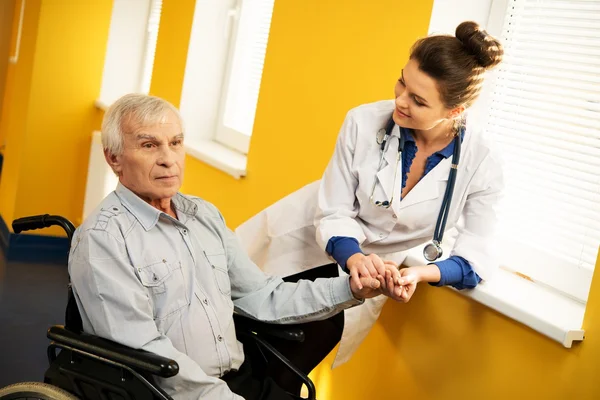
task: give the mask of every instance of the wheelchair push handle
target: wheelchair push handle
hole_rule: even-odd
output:
[[[25,231],[41,229],[53,226],[59,226],[64,229],[68,237],[69,242],[70,242],[75,231],[74,225],[67,219],[63,217],[55,215],[43,214],[45,215],[39,215],[24,217],[17,219],[12,222],[12,226],[14,233],[18,234]]]

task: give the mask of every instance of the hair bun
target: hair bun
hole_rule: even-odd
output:
[[[479,65],[485,69],[491,69],[501,62],[503,54],[503,48],[500,42],[494,37],[481,28],[476,22],[471,21],[467,21],[462,23],[457,27],[455,35],[467,51],[475,57]]]

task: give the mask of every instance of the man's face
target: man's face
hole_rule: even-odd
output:
[[[125,119],[123,129],[124,133],[124,149],[120,156],[106,155],[107,160],[119,178],[122,184],[147,202],[154,205],[171,198],[177,193],[182,184],[184,168],[185,151],[183,143],[183,132],[178,118],[173,112],[169,111],[158,123],[148,126],[137,125]]]

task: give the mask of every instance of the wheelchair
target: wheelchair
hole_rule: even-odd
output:
[[[43,382],[26,382],[13,384],[0,389],[0,400],[35,399],[54,400],[173,400],[170,396],[155,383],[154,377],[170,378],[178,374],[179,367],[176,361],[142,350],[135,349],[83,332],[81,319],[70,283],[68,287],[68,298],[65,316],[65,325],[53,325],[47,331],[47,336],[50,340],[47,350],[49,366],[45,373]],[[253,344],[258,347],[266,362],[268,356],[278,360],[295,375],[308,389],[308,400],[316,400],[316,389],[310,378],[296,367],[268,342],[270,337],[299,342],[304,341],[304,332],[300,329],[265,323],[235,314],[234,319],[238,339],[246,345]],[[21,218],[13,221],[12,225],[15,235],[25,231],[47,228],[51,226],[60,226],[65,230],[70,244],[75,230],[74,225],[68,220],[60,216],[46,214]]]

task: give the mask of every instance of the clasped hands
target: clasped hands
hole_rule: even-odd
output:
[[[356,298],[368,298],[383,294],[395,300],[407,303],[412,296],[419,280],[418,275],[412,268],[398,269],[398,265],[392,261],[386,260],[385,261],[375,254],[366,255],[361,253],[356,253],[347,260],[346,266],[350,273],[350,279],[351,289]]]

